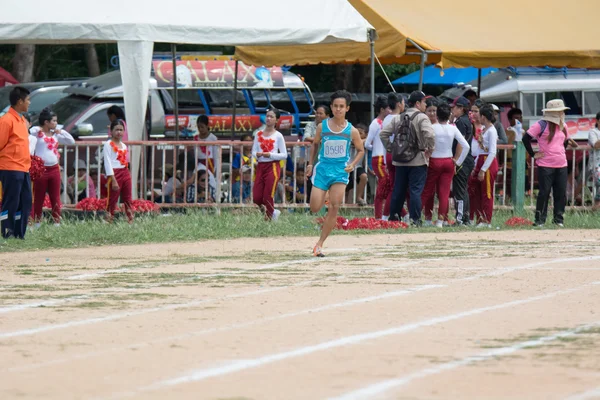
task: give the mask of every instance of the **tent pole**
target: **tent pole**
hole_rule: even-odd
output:
[[[180,139],[179,121],[178,116],[179,118],[178,101],[177,78],[177,73],[176,68],[177,64],[176,59],[176,44],[172,43],[171,45],[173,76],[173,99],[174,103],[175,135],[175,139],[178,140]]]
[[[478,68],[478,85],[477,96],[480,97],[481,91],[482,72],[481,68]]]
[[[421,54],[420,72],[418,90],[422,91],[423,90],[424,72],[425,65],[427,58],[427,53],[423,50]]]
[[[232,132],[231,136],[233,141],[235,134],[236,119],[237,87],[238,66],[239,61],[235,59],[235,70],[233,84],[233,103],[232,124]]]
[[[370,79],[371,101],[371,122],[375,117],[374,113],[375,95],[375,51],[374,42],[373,31],[369,31],[370,45],[370,59],[371,57],[370,64]]]

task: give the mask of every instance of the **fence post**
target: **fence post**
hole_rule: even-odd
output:
[[[520,142],[515,142],[515,148],[512,155],[511,187],[511,195],[513,207],[513,212],[516,214],[522,214],[524,210],[525,184],[526,170],[526,167],[525,149],[523,143],[519,141]]]

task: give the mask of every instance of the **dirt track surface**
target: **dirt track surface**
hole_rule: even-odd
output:
[[[596,231],[531,231],[390,235],[334,236],[328,241],[324,260],[309,257],[316,238],[278,238],[77,249],[0,255],[0,399],[483,399],[600,399],[600,234]]]

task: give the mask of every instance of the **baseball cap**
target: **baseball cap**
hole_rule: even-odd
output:
[[[464,107],[468,107],[470,106],[470,102],[469,101],[466,97],[462,96],[458,96],[460,97],[455,98],[451,105],[452,107],[459,106]]]
[[[494,104],[491,104],[492,107],[494,111],[495,111],[499,112],[500,110],[498,106]]]
[[[426,96],[422,91],[413,91],[410,95],[408,101],[409,104],[414,104],[423,100]]]

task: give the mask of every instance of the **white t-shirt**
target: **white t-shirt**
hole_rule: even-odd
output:
[[[274,146],[273,151],[270,152],[270,156],[269,158],[262,156],[258,158],[255,156],[259,152],[263,152],[260,144],[258,140],[258,133],[255,138],[252,150],[252,154],[253,158],[257,158],[258,162],[267,162],[278,161],[287,159],[287,151],[284,137],[279,131],[275,131],[274,133],[269,136],[262,136],[266,139],[270,139],[274,140]]]
[[[469,144],[459,130],[454,125],[435,123],[433,127],[435,134],[435,148],[430,158],[449,158],[453,157],[452,150],[454,140],[458,141],[462,148],[461,153],[457,161],[457,165],[461,165],[469,153]]]
[[[372,156],[374,157],[383,156],[387,153],[380,138],[380,133],[383,127],[383,121],[377,118],[370,123],[369,129],[368,136],[365,143],[365,148],[372,151]]]
[[[496,156],[497,149],[498,133],[493,125],[486,130],[482,133],[483,138],[482,140],[483,148],[478,145],[479,149],[479,153],[478,157],[482,155],[488,155],[481,169],[484,172],[488,170],[491,164]]]

